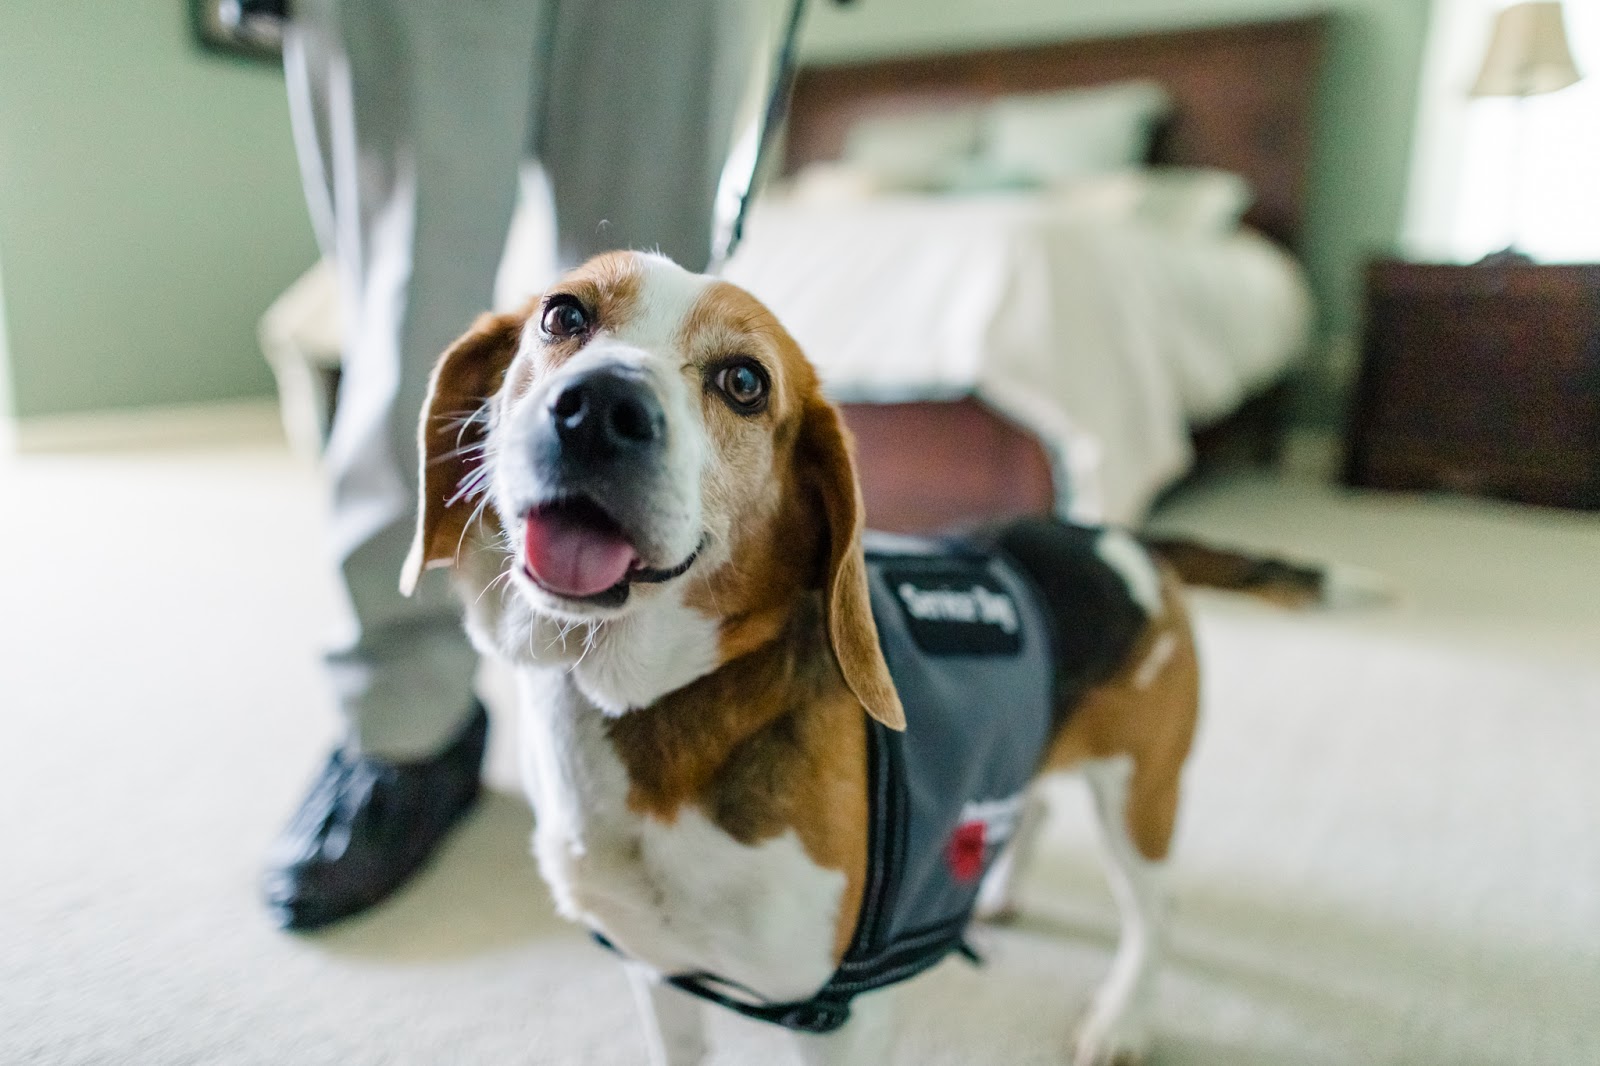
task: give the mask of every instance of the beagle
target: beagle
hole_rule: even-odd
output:
[[[401,585],[409,594],[426,568],[450,568],[477,648],[511,663],[518,678],[525,777],[537,817],[533,849],[559,909],[623,957],[642,1009],[652,1063],[679,1066],[705,1057],[697,997],[785,1026],[808,1063],[879,1064],[890,1057],[889,986],[958,949],[970,914],[1003,915],[1040,812],[1030,783],[1046,772],[1081,770],[1092,788],[1124,929],[1115,960],[1074,1038],[1073,1063],[1134,1063],[1149,1047],[1151,1002],[1164,939],[1160,873],[1174,829],[1182,768],[1196,727],[1198,689],[1195,648],[1175,570],[1127,534],[1038,519],[1009,524],[958,546],[866,538],[850,439],[805,356],[768,310],[742,289],[649,254],[613,253],[589,261],[518,313],[484,316],[441,357],[423,416],[420,522]]]

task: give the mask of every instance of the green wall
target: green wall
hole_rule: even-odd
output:
[[[1332,21],[1319,104],[1306,238],[1307,265],[1322,313],[1324,355],[1303,384],[1302,418],[1315,423],[1337,419],[1345,368],[1342,360],[1360,323],[1360,271],[1367,255],[1395,248],[1401,230],[1419,82],[1431,0],[1162,0],[860,0],[845,9],[818,2],[807,31],[806,55],[816,60],[843,59],[894,53],[926,53],[1024,41],[1061,39],[1294,16],[1325,11]]]
[[[271,382],[252,335],[259,312],[316,256],[295,174],[281,79],[275,71],[202,55],[188,41],[184,0],[0,0],[0,243],[14,410],[22,417],[116,407],[270,395]],[[984,44],[1097,35],[1329,11],[1334,15],[1312,182],[1308,261],[1331,349],[1341,350],[1359,321],[1359,268],[1367,253],[1393,248],[1400,226],[1429,0],[981,0],[858,0],[846,9],[814,0],[804,48],[809,59],[960,49]],[[1327,414],[1336,405],[1337,386],[1312,378],[1310,409]]]
[[[0,258],[4,264],[4,317],[9,329],[10,397],[14,415],[26,417],[100,409],[270,395],[273,386],[252,334],[259,313],[316,255],[297,179],[281,78],[277,71],[200,53],[189,41],[185,0],[0,0]]]

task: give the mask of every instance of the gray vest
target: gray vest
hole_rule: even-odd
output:
[[[802,1031],[827,1032],[845,1024],[853,996],[909,978],[957,950],[970,954],[963,941],[981,879],[1017,825],[1025,789],[1038,768],[1051,733],[1053,662],[1049,624],[1030,579],[1001,555],[957,544],[869,534],[866,548],[873,612],[885,657],[905,709],[908,729],[902,734],[869,722],[869,858],[866,889],[855,936],[837,972],[813,998],[798,1003],[766,1003],[737,985],[707,973],[673,976],[672,985],[746,1015]]]

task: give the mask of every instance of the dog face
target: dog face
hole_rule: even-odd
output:
[[[822,399],[813,369],[767,308],[734,285],[686,272],[661,256],[614,252],[584,264],[519,313],[484,317],[446,353],[436,367],[421,429],[422,470],[418,533],[401,584],[408,593],[426,567],[456,566],[481,642],[518,657],[586,662],[587,694],[612,714],[642,705],[777,637],[801,597],[821,593],[829,640],[845,680],[869,712],[896,726],[902,719],[872,625],[860,547],[862,509],[848,439],[834,408]]]

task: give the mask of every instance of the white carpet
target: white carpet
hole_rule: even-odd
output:
[[[270,928],[254,897],[257,862],[335,732],[314,657],[330,601],[319,579],[318,490],[311,472],[267,449],[200,455],[40,458],[0,465],[0,817],[0,1064],[640,1063],[643,1052],[616,964],[554,917],[525,848],[531,820],[513,791],[492,796],[416,886],[371,916],[321,937],[289,937]],[[1570,1064],[1600,1062],[1600,548],[1600,518],[1462,502],[1341,496],[1327,489],[1245,480],[1193,492],[1164,515],[1165,525],[1374,566],[1404,582],[1407,602],[1372,614],[1291,615],[1208,597],[1199,608],[1208,704],[1174,860],[1174,951],[1159,1005],[1159,1064]],[[948,963],[909,989],[900,1064],[1058,1064],[1071,1024],[1106,966],[1116,927],[1077,786],[1069,782],[1040,863],[1025,884],[1022,924],[992,935],[988,968]],[[721,1019],[719,1065],[777,1062],[767,1030]],[[510,788],[502,724],[493,779]]]

